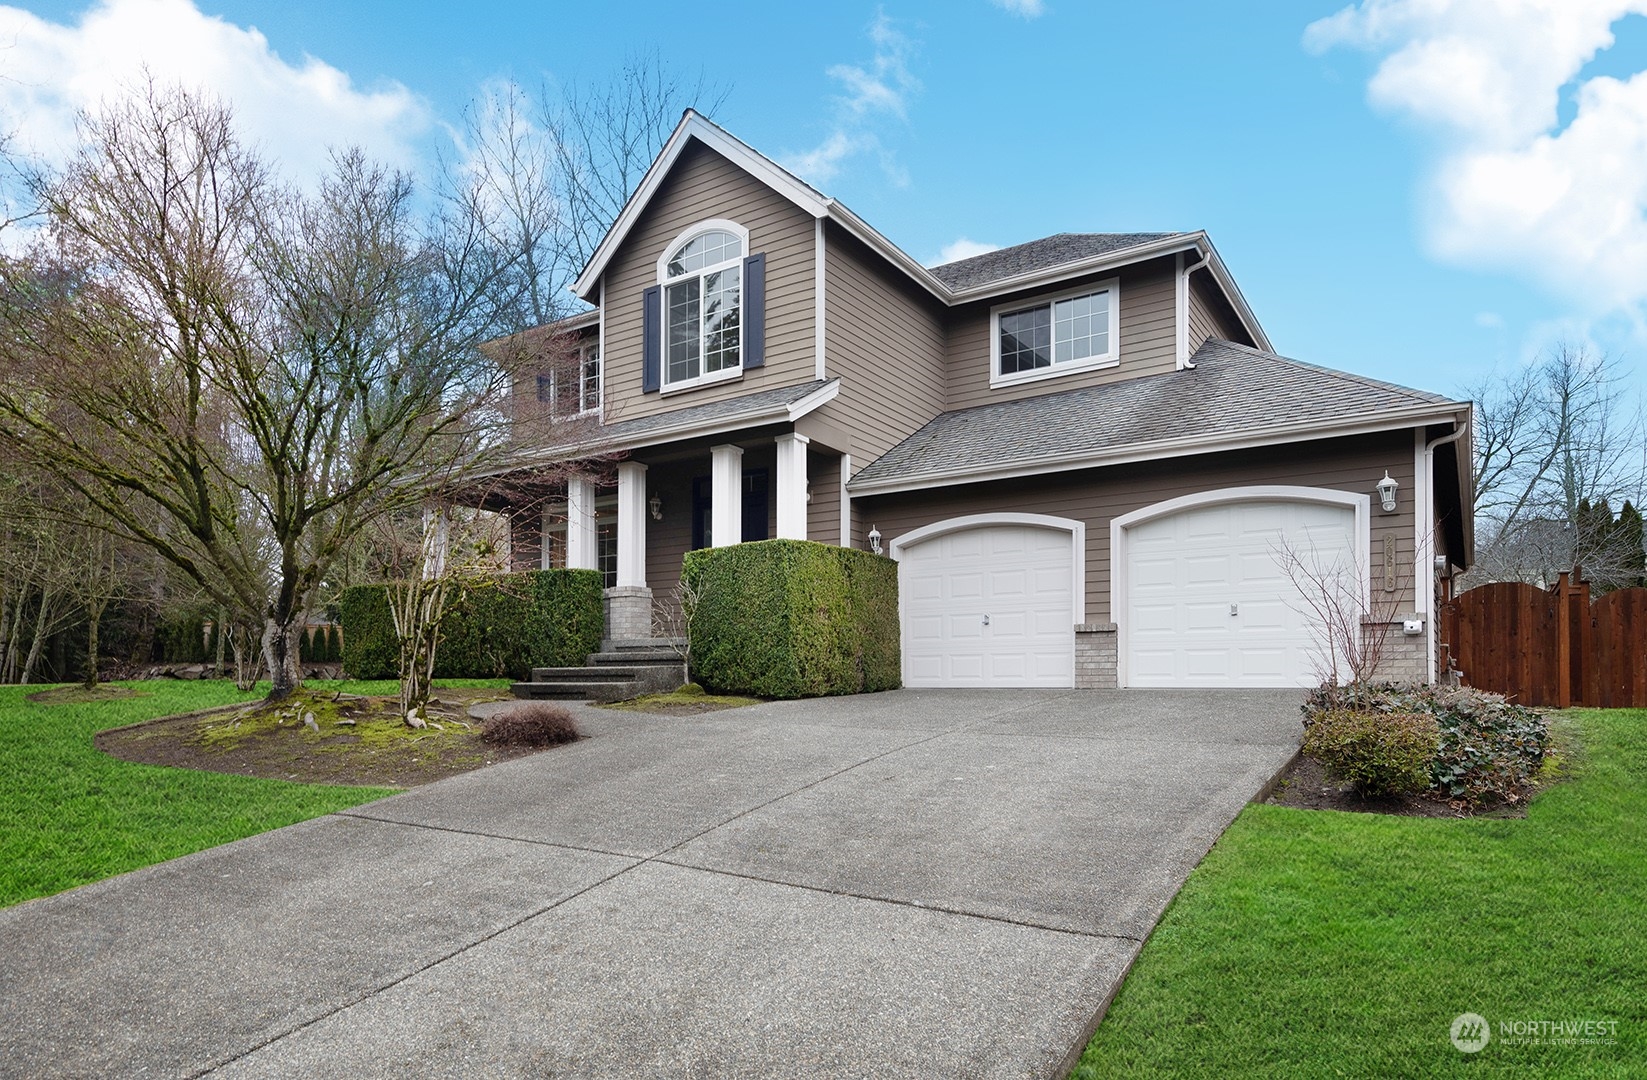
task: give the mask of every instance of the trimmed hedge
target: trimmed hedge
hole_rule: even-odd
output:
[[[593,570],[545,570],[470,581],[451,602],[442,620],[435,672],[436,678],[528,678],[532,667],[583,665],[588,654],[598,650],[604,627],[602,574]],[[346,588],[339,599],[343,668],[352,679],[398,678],[398,645],[383,585]]]
[[[792,698],[890,690],[901,685],[897,575],[896,564],[889,559],[856,550],[799,540],[771,540],[689,552],[684,559],[683,582],[699,598],[689,626],[691,664],[697,680],[719,692],[774,698]]]

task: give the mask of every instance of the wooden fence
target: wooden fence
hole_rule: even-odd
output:
[[[1543,706],[1647,707],[1647,588],[1618,589],[1591,602],[1589,584],[1563,573],[1552,591],[1521,583],[1494,583],[1463,592],[1442,607],[1439,628],[1443,647],[1466,684],[1500,693],[1523,704]]]

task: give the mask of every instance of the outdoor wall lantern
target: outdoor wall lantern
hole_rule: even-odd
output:
[[[872,526],[868,534],[868,538],[871,552],[877,555],[882,554],[882,536],[878,529]]]
[[[662,507],[661,496],[654,492],[649,501],[649,507],[651,516],[654,521],[661,521],[662,517]]]
[[[1384,512],[1393,512],[1396,508],[1396,498],[1398,487],[1398,482],[1390,476],[1386,470],[1384,477],[1377,483],[1376,487],[1380,500],[1381,507]]]

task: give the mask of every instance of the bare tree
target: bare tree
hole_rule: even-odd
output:
[[[515,254],[499,249],[476,188],[453,186],[437,213],[419,214],[410,180],[344,151],[313,195],[281,187],[263,161],[237,139],[228,109],[201,97],[152,85],[81,120],[81,147],[64,171],[39,174],[34,187],[48,226],[27,253],[0,261],[0,442],[79,493],[121,536],[156,552],[240,620],[255,618],[275,700],[300,684],[297,641],[314,590],[349,537],[378,516],[412,504],[499,435],[511,374],[476,345],[513,327]]]
[[[1639,564],[1638,554],[1617,549],[1621,531],[1593,527],[1588,507],[1640,501],[1647,474],[1647,438],[1638,406],[1626,391],[1626,374],[1612,358],[1592,354],[1583,348],[1563,344],[1555,346],[1542,362],[1507,379],[1488,378],[1470,391],[1476,405],[1475,502],[1479,551],[1469,580],[1525,580],[1547,584],[1559,573],[1581,565],[1592,579],[1605,584]]]
[[[1371,588],[1367,568],[1341,554],[1326,555],[1314,548],[1301,548],[1284,537],[1272,548],[1272,556],[1300,598],[1295,609],[1308,621],[1315,645],[1314,672],[1321,684],[1334,694],[1340,685],[1362,686],[1380,676],[1398,613],[1410,602],[1414,578],[1412,565],[1388,578],[1382,588]]]
[[[504,82],[469,109],[462,140],[465,157],[463,166],[488,206],[496,243],[517,255],[522,321],[538,326],[566,317],[582,306],[568,291],[689,106],[707,114],[720,106],[727,94],[701,78],[688,78],[668,66],[656,52],[631,54],[613,78],[591,85],[572,84],[559,94],[544,86],[535,104],[519,84]]]

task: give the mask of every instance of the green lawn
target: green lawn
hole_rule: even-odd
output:
[[[1583,748],[1572,779],[1536,797],[1526,819],[1412,819],[1253,805],[1245,810],[1189,879],[1143,951],[1074,1075],[1078,1077],[1196,1076],[1335,1077],[1535,1075],[1618,1077],[1647,1075],[1647,710],[1574,711],[1562,717]],[[1501,1035],[1500,1021],[1616,1021],[1616,1040],[1606,1045],[1515,1045]],[[1480,1013],[1491,1025],[1492,1041],[1473,1056],[1460,1053],[1449,1040],[1450,1023],[1463,1012]]]
[[[156,717],[253,699],[260,694],[239,694],[227,681],[191,682],[156,681],[127,684],[144,696],[84,704],[35,704],[24,698],[42,687],[0,687],[0,907],[48,894],[246,836],[380,798],[391,789],[311,785],[128,763],[102,755],[92,744],[95,732]],[[395,683],[339,683],[355,693],[393,693]],[[495,685],[469,682],[452,685]]]

